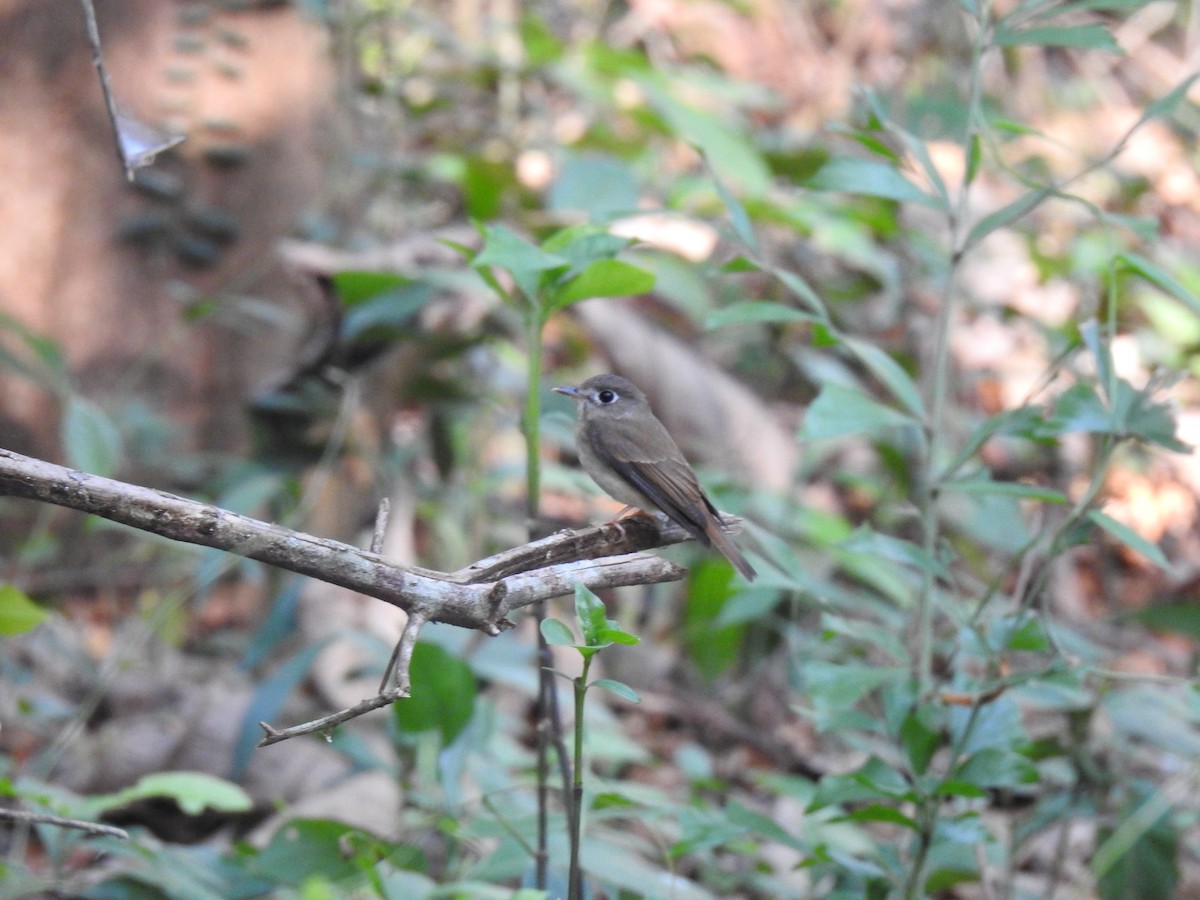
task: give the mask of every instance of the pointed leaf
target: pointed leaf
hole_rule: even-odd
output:
[[[1028,192],[1012,202],[981,219],[970,231],[964,245],[964,250],[972,247],[993,231],[1003,228],[1019,219],[1054,193],[1054,188],[1044,187],[1040,189]]]
[[[880,162],[847,157],[838,157],[830,160],[813,176],[806,180],[805,187],[815,190],[838,191],[905,202],[914,202],[930,206],[940,206],[937,202],[905,177],[893,166]]]
[[[711,330],[735,324],[761,323],[784,324],[815,321],[815,317],[811,314],[780,303],[761,300],[759,301],[740,301],[710,313],[705,321],[705,328]]]
[[[1162,568],[1169,568],[1170,564],[1161,549],[1155,544],[1140,535],[1128,526],[1097,510],[1089,512],[1088,518],[1115,539],[1141,554],[1151,561]]]
[[[640,703],[640,696],[631,688],[622,682],[610,679],[601,679],[591,682],[590,687],[600,687],[630,702],[636,703]]]
[[[922,398],[916,385],[903,367],[876,345],[859,339],[846,337],[842,342],[889,390],[896,399],[913,415],[919,419],[924,419],[925,411]]]
[[[822,388],[821,392],[806,411],[802,433],[805,438],[811,440],[825,439],[861,433],[874,433],[893,428],[917,425],[916,420],[868,397],[860,391],[830,382]]]
[[[540,630],[547,643],[553,646],[575,646],[576,642],[574,635],[566,624],[554,618],[545,618],[539,624]]]
[[[644,293],[652,289],[656,280],[653,274],[632,264],[617,259],[601,259],[592,263],[578,275],[569,281],[554,293],[548,304],[548,311],[561,309],[577,301],[597,297],[623,296]]]
[[[37,605],[23,592],[13,585],[0,585],[0,636],[13,636],[32,630],[49,617],[50,613]]]

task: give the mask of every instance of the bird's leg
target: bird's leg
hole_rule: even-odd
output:
[[[620,520],[637,516],[653,518],[651,514],[633,505],[627,505],[612,519],[605,525],[614,527],[617,531],[623,540],[626,536],[623,526],[620,524]]]

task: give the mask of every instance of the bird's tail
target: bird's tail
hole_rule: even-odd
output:
[[[714,515],[709,515],[705,524],[704,533],[714,548],[724,555],[735,568],[748,581],[753,581],[757,573],[728,534],[723,531],[719,519]]]

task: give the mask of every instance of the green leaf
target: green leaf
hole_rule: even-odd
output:
[[[336,294],[345,306],[353,306],[384,292],[393,290],[412,283],[409,278],[393,273],[374,271],[347,270],[333,274],[331,281]]]
[[[426,281],[407,284],[378,293],[350,308],[342,320],[342,337],[349,342],[364,340],[390,340],[411,334],[417,314],[437,293],[434,286]]]
[[[708,314],[704,324],[706,329],[713,330],[735,324],[757,324],[761,323],[780,324],[808,323],[816,320],[812,314],[772,301],[740,301]]]
[[[1165,569],[1169,568],[1170,564],[1160,548],[1140,535],[1129,527],[1098,510],[1093,510],[1088,514],[1088,518],[1115,539],[1141,554],[1157,565]]]
[[[1145,107],[1138,124],[1154,118],[1168,117],[1173,114],[1178,106],[1184,101],[1192,86],[1200,76],[1200,72],[1191,75],[1162,97],[1152,102]]]
[[[1067,499],[1062,493],[1050,488],[1016,482],[998,482],[983,478],[948,481],[941,486],[942,490],[975,495],[993,495],[1035,500],[1058,504],[1065,503]]]
[[[502,224],[483,227],[484,246],[471,262],[476,269],[494,267],[509,272],[526,298],[532,299],[538,296],[542,273],[568,268],[570,262],[561,256],[544,251]]]
[[[656,280],[653,274],[632,264],[617,259],[601,259],[592,263],[582,272],[553,293],[547,305],[547,310],[558,310],[578,301],[596,297],[623,296],[644,293],[652,289]]]
[[[626,646],[633,646],[640,643],[640,638],[635,635],[626,632],[618,628],[612,627],[613,621],[608,619],[609,627],[602,628],[598,635],[598,644],[608,645],[609,644],[618,644]]]
[[[845,337],[842,344],[852,352],[912,415],[919,419],[924,419],[925,409],[919,390],[908,373],[890,356],[877,346],[861,339]]]
[[[1091,862],[1092,871],[1098,876],[1098,893],[1101,900],[1165,900],[1176,896],[1180,834],[1170,812],[1176,801],[1158,789],[1139,784],[1135,786],[1136,795],[1118,815],[1116,828],[1104,827],[1098,836],[1099,842]]]
[[[907,179],[894,167],[885,163],[848,157],[836,157],[831,159],[814,175],[805,181],[804,186],[814,190],[838,191],[905,202],[914,202],[929,206],[939,207],[939,203]]]
[[[978,172],[981,161],[982,154],[980,137],[977,133],[973,133],[970,138],[964,183],[968,186],[972,184]]]
[[[992,232],[1012,224],[1055,193],[1055,189],[1051,187],[1044,187],[1025,194],[1003,207],[986,216],[974,225],[970,231],[964,244],[964,250],[971,248]]]
[[[609,625],[606,615],[606,609],[602,601],[588,588],[582,584],[575,584],[575,611],[577,624],[584,639],[585,645],[594,647],[602,642],[602,634]]]
[[[1193,640],[1200,640],[1200,606],[1190,602],[1184,603],[1171,603],[1146,607],[1135,613],[1134,618],[1144,626],[1152,630],[1171,632],[1187,636]]]
[[[820,321],[829,322],[829,315],[822,301],[813,288],[798,274],[779,268],[773,267],[766,270],[773,275],[789,290],[803,301],[810,308]]]
[[[94,403],[77,395],[71,395],[68,400],[62,423],[62,437],[67,463],[72,468],[109,478],[116,472],[122,452],[122,444],[119,432],[110,417]]]
[[[559,620],[552,618],[543,618],[540,623],[540,630],[547,643],[553,646],[576,646],[576,641],[575,637],[568,626]]]
[[[924,774],[928,767],[941,742],[939,731],[936,727],[931,727],[925,721],[926,716],[922,715],[922,710],[918,708],[906,716],[901,726],[899,736],[913,771],[918,775]]]
[[[547,207],[554,211],[580,210],[594,221],[603,221],[638,210],[638,189],[632,170],[627,163],[609,154],[595,153],[576,154],[569,152],[548,194]]]
[[[894,808],[876,803],[865,806],[854,811],[844,818],[849,821],[860,822],[882,822],[904,826],[914,831],[919,830],[915,820],[903,814]]]
[[[414,649],[409,672],[412,688],[410,697],[399,701],[393,707],[396,723],[402,733],[413,733],[437,729],[440,733],[443,746],[449,746],[465,727],[473,714],[477,691],[476,681],[467,664],[438,645],[418,640]]]
[[[750,219],[743,205],[730,191],[714,169],[710,166],[710,173],[718,194],[729,213],[731,224],[735,232],[745,245],[753,251],[758,252],[758,242]]]
[[[1106,26],[1098,23],[1090,23],[1081,25],[1038,27],[1015,31],[1003,26],[997,27],[993,41],[1000,46],[1040,45],[1046,47],[1076,47],[1118,53],[1124,53]]]
[[[31,631],[48,618],[50,613],[37,605],[23,592],[13,585],[0,585],[0,636],[9,637]]]
[[[163,797],[171,798],[186,815],[199,815],[207,808],[219,812],[247,812],[253,805],[251,799],[241,787],[223,779],[201,772],[165,772],[144,776],[132,786],[116,793],[90,798],[89,803],[97,814],[124,806],[141,799]]]
[[[884,405],[872,399],[855,389],[828,382],[807,410],[802,431],[804,438],[812,441],[865,433],[874,434],[888,429],[918,425],[917,421],[911,417]]]
[[[622,682],[607,678],[595,680],[588,687],[599,687],[608,691],[630,702],[636,703],[640,703],[640,696],[631,688]]]
[[[714,679],[736,662],[740,655],[745,636],[745,626],[736,624],[720,626],[714,624],[733,593],[731,568],[722,560],[706,559],[689,570],[684,616],[683,641],[688,657],[700,673],[707,679]]]
[[[1014,788],[1038,781],[1037,770],[1027,758],[1013,751],[999,748],[985,748],[973,754],[957,768],[954,774],[954,778],[980,788]]]
[[[1118,255],[1117,260],[1123,268],[1136,274],[1163,292],[1184,304],[1194,313],[1200,315],[1200,297],[1168,271],[1136,253],[1126,252]]]

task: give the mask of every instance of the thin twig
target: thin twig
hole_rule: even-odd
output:
[[[32,824],[46,824],[82,830],[90,834],[111,836],[126,839],[130,838],[128,832],[121,828],[99,823],[14,809],[0,808],[0,819]]]
[[[370,546],[371,552],[375,554],[381,554],[388,524],[390,515],[390,499],[384,496],[380,500],[377,512],[372,540]]]
[[[371,711],[389,705],[399,699],[407,698],[408,694],[396,688],[382,692],[374,697],[364,700],[354,706],[309,722],[283,729],[277,729],[262,720],[258,723],[266,734],[256,746],[260,748],[305,734],[328,731],[345,722]]]

